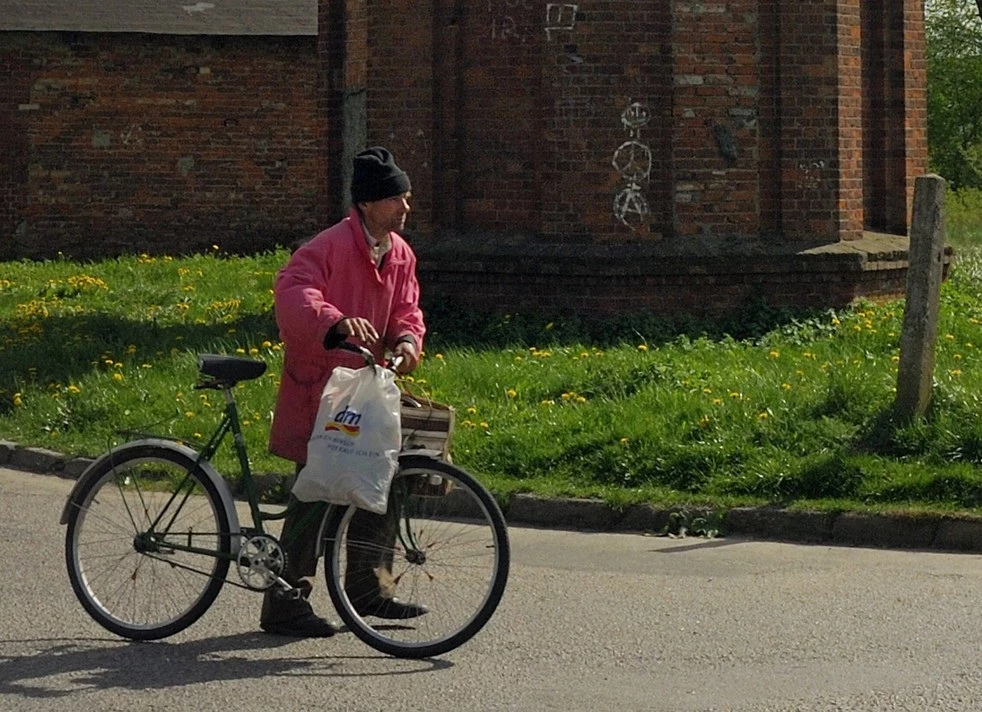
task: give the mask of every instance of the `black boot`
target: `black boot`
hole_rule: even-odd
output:
[[[282,577],[296,588],[292,591],[284,591],[277,586],[266,591],[261,612],[260,627],[268,633],[296,637],[331,637],[337,632],[339,625],[315,614],[308,600],[313,587],[309,579],[316,575],[316,535],[319,523],[318,508],[323,509],[323,502],[304,503],[291,497],[281,540],[286,557],[286,568]],[[299,524],[304,524],[303,530],[295,532]]]

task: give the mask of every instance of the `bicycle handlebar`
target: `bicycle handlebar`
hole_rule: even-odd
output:
[[[364,347],[347,341],[340,341],[334,348],[356,354],[362,357],[366,366],[374,367],[377,361],[371,351]],[[404,361],[404,357],[400,355],[390,360],[385,367],[394,372],[396,372],[400,364]]]

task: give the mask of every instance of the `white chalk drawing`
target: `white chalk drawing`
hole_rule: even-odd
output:
[[[144,143],[144,136],[142,126],[135,124],[130,124],[125,130],[120,133],[120,140],[123,145],[130,146],[142,146]]]
[[[527,43],[531,37],[531,29],[525,24],[520,23],[520,18],[516,18],[517,13],[532,10],[532,0],[488,0],[488,12],[491,17],[491,40],[520,43]]]
[[[552,42],[552,33],[562,31],[573,31],[579,5],[567,3],[547,3],[546,10],[545,30],[548,41]]]
[[[820,189],[822,182],[822,175],[826,165],[824,160],[816,161],[800,161],[797,166],[801,177],[800,184],[805,190],[814,191]]]
[[[190,15],[197,12],[203,12],[207,10],[214,9],[215,5],[213,3],[203,2],[198,2],[193,5],[183,5],[182,9]]]
[[[621,121],[628,132],[629,137],[614,153],[612,164],[619,174],[628,181],[628,185],[615,196],[613,206],[614,215],[623,224],[633,231],[642,224],[650,213],[650,206],[642,190],[642,182],[649,179],[653,161],[651,150],[641,139],[641,129],[650,122],[650,113],[646,106],[634,101],[624,111],[621,116]]]
[[[530,18],[531,11],[535,10],[535,2],[531,0],[488,0],[488,11],[491,21],[491,40],[525,43],[533,39],[533,25],[538,25],[537,21]],[[570,3],[546,3],[544,25],[547,41],[552,41],[554,33],[573,31],[579,5]]]

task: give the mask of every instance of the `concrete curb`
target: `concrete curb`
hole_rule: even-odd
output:
[[[511,497],[503,510],[509,524],[572,530],[612,532],[644,532],[662,534],[702,533],[710,529],[718,530],[718,535],[801,543],[907,549],[933,549],[982,553],[982,517],[969,515],[921,515],[814,512],[765,507],[759,508],[738,507],[723,512],[694,508],[666,508],[649,505],[631,505],[620,510],[597,500],[543,497],[519,494]],[[76,480],[93,459],[81,457],[70,457],[47,449],[23,447],[0,439],[0,466],[41,474]],[[272,501],[282,499],[284,475],[272,473],[255,475],[258,492]]]

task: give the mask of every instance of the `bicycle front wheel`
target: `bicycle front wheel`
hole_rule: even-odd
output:
[[[84,608],[101,626],[118,635],[135,640],[153,640],[173,635],[195,622],[213,602],[223,586],[230,561],[229,520],[215,485],[186,453],[155,444],[123,450],[118,457],[108,458],[78,495],[70,510],[66,538],[66,561],[71,585]]]
[[[496,501],[470,474],[445,462],[424,456],[404,456],[392,483],[387,514],[373,517],[377,526],[364,526],[366,513],[352,507],[333,507],[325,524],[325,572],[329,594],[343,621],[359,639],[382,653],[404,658],[427,658],[453,650],[474,636],[489,620],[500,601],[508,578],[510,551],[506,524]],[[381,596],[426,604],[427,614],[408,620],[389,620],[377,616]]]

